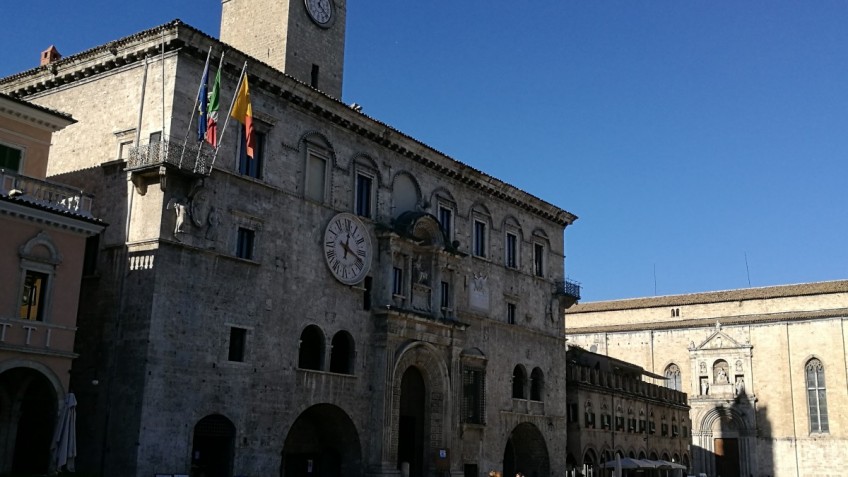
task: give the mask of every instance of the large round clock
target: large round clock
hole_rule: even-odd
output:
[[[369,232],[358,217],[349,213],[339,213],[330,220],[325,230],[323,244],[324,255],[330,271],[340,282],[349,285],[353,285],[362,281],[369,271],[372,257],[371,238]]]
[[[325,27],[329,27],[333,19],[334,7],[332,0],[304,0],[307,12],[314,22],[320,26]]]

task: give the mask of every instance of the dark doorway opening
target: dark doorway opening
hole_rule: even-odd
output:
[[[281,476],[286,477],[353,477],[362,475],[361,453],[358,435],[351,419],[338,407],[328,404],[320,404],[311,407],[302,413],[290,428],[282,451]]]
[[[37,371],[27,368],[15,368],[0,374],[0,437],[0,472],[7,470],[17,473],[47,473],[49,464],[51,440],[57,416],[58,400],[55,390],[48,379]]]
[[[192,449],[192,477],[231,477],[233,464],[233,454],[235,434],[235,427],[229,419],[220,415],[209,415],[200,420],[195,426]]]
[[[402,376],[399,417],[398,444],[398,457],[397,468],[402,470],[404,462],[409,465],[409,477],[421,477],[425,476],[424,442],[426,417],[425,406],[425,383],[420,371],[416,368],[410,366]]]
[[[740,473],[738,440],[735,438],[715,438],[714,445],[717,475],[724,477],[741,477]]]

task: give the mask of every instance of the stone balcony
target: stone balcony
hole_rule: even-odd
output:
[[[56,210],[74,213],[87,217],[92,217],[91,211],[93,196],[73,187],[27,176],[11,171],[0,169],[0,195],[4,195],[34,204],[44,206]]]

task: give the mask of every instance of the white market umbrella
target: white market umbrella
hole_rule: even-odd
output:
[[[68,393],[65,398],[63,408],[54,433],[51,447],[51,451],[53,468],[57,471],[61,470],[63,466],[69,471],[75,472],[75,458],[77,454],[75,425],[76,417],[76,410],[77,402],[73,393]]]

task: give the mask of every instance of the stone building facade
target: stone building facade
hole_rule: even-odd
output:
[[[602,476],[614,468],[607,464],[622,458],[638,459],[647,469],[662,465],[666,471],[690,469],[690,432],[689,409],[686,393],[644,381],[645,377],[658,377],[635,365],[571,345],[567,352],[568,434],[567,476],[572,477]]]
[[[486,475],[491,470],[535,476],[561,475],[565,468],[566,434],[563,309],[573,299],[564,283],[563,233],[575,215],[460,162],[340,102],[345,4],[341,1],[280,2],[231,0],[223,2],[222,31],[226,44],[177,20],[1,80],[0,91],[73,114],[79,122],[54,137],[60,160],[50,165],[49,174],[101,196],[97,212],[113,225],[102,234],[97,276],[84,283],[74,374],[79,403],[79,468],[110,476],[191,475],[380,476]],[[258,145],[255,159],[245,157],[241,124],[230,120],[216,154],[194,137],[192,118],[204,63],[210,49],[213,74],[223,54],[221,106],[230,104],[241,68],[246,62]],[[269,24],[248,35],[237,26],[247,17]],[[267,32],[285,26],[285,35]]]
[[[105,225],[91,215],[92,197],[75,188],[45,180],[52,134],[73,124],[75,120],[68,115],[0,94],[0,230],[0,275],[3,285],[0,289],[0,473],[47,473],[68,462],[59,460],[59,448],[52,446],[55,430],[61,417],[73,404],[70,382],[76,332],[77,310],[83,271],[87,272],[85,257],[87,247]]]
[[[848,281],[827,282],[577,304],[566,312],[566,331],[569,342],[603,354],[633,362],[654,373],[664,376],[666,385],[690,394],[692,433],[692,462],[694,471],[713,476],[843,476],[848,465],[846,454],[848,387],[846,380],[846,317],[848,313]]]

